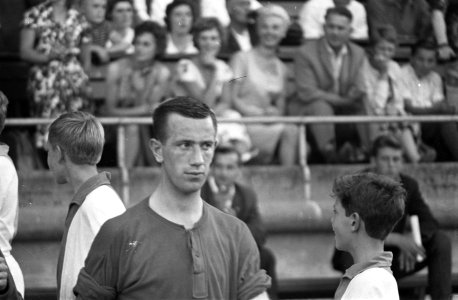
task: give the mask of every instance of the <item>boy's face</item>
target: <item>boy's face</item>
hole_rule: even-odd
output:
[[[106,7],[107,0],[85,0],[84,3],[84,14],[87,20],[92,24],[98,24],[102,23],[105,19]]]
[[[223,186],[227,187],[232,186],[235,182],[239,175],[239,158],[237,153],[218,153],[214,158],[212,166],[212,173],[218,186]]]
[[[376,155],[374,159],[375,166],[377,173],[396,179],[399,175],[402,169],[403,164],[402,157],[402,150],[388,147],[383,147],[378,150]]]
[[[432,71],[436,64],[436,55],[435,51],[427,49],[418,49],[415,55],[412,57],[411,64],[416,73],[418,77],[422,77],[426,76]]]
[[[345,251],[349,249],[348,245],[350,244],[351,235],[352,231],[352,220],[350,216],[346,216],[345,211],[342,205],[340,200],[336,198],[333,207],[333,215],[331,220],[333,229],[335,236],[336,249]]]
[[[56,147],[49,143],[49,140],[46,147],[47,153],[47,162],[50,169],[56,182],[59,184],[64,184],[68,182],[67,179],[65,171],[65,167],[63,161],[63,154],[60,148]]]

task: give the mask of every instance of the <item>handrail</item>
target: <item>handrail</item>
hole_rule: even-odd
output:
[[[281,123],[288,124],[294,124],[299,126],[299,163],[302,169],[304,178],[304,197],[306,204],[315,214],[320,215],[321,211],[317,204],[310,199],[310,189],[311,175],[308,167],[306,155],[306,126],[310,124],[327,124],[332,123],[336,124],[349,123],[374,123],[397,122],[458,122],[458,115],[434,115],[430,116],[299,116],[265,117],[246,117],[238,119],[219,118],[218,123],[267,124]],[[103,117],[99,119],[102,124],[112,126],[117,126],[117,161],[122,177],[122,188],[121,195],[127,207],[129,204],[129,173],[125,161],[125,126],[132,125],[148,125],[152,123],[152,119],[149,117]],[[55,119],[31,118],[10,118],[6,120],[6,126],[25,126],[46,125],[51,123]]]

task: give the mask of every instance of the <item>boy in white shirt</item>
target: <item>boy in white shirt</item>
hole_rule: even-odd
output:
[[[98,173],[96,164],[100,161],[104,143],[104,131],[102,125],[95,117],[88,113],[77,111],[63,114],[50,125],[47,149],[48,153],[48,164],[57,183],[61,184],[70,183],[74,191],[74,196],[69,206],[57,267],[57,275],[58,299],[62,300],[75,299],[73,291],[80,269],[84,266],[84,262],[94,239],[100,228],[106,221],[123,213],[125,208],[121,200],[110,184],[110,174],[106,172]]]
[[[384,240],[402,216],[405,208],[405,192],[401,185],[388,177],[371,173],[360,173],[351,175],[345,175],[334,180],[333,193],[335,200],[333,211],[332,226],[335,234],[336,248],[340,250],[349,252],[352,256],[355,263],[344,274],[335,295],[335,299],[379,299],[394,300],[399,299],[397,284],[390,268],[393,256],[391,252],[384,252]]]

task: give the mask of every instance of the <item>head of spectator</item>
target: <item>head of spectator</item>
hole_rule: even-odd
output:
[[[196,12],[193,3],[188,0],[175,0],[167,6],[165,13],[165,23],[168,31],[172,34],[181,35],[179,36],[188,35],[191,31],[192,27],[196,17]]]
[[[227,0],[226,3],[227,10],[230,17],[231,22],[231,26],[235,26],[243,28],[247,28],[249,21],[249,14],[251,6],[251,0]]]
[[[337,178],[334,182],[332,191],[335,198],[334,208],[334,213],[332,219],[332,225],[335,235],[337,249],[353,253],[356,247],[364,247],[369,240],[384,241],[385,239],[404,214],[405,204],[405,191],[402,187],[401,183],[384,176],[372,173],[359,173],[357,174],[345,175]]]
[[[58,184],[63,184],[69,182],[69,173],[73,170],[77,168],[82,172],[86,169],[94,170],[101,157],[105,140],[104,135],[104,130],[100,122],[92,115],[88,113],[80,111],[75,111],[60,115],[49,127],[49,134],[47,147],[48,157],[48,164]]]
[[[371,37],[370,44],[369,56],[369,60],[372,66],[376,69],[383,73],[387,70],[388,62],[394,57],[396,50],[397,40],[397,36],[396,29],[390,25],[385,25],[387,26],[382,26],[375,29],[377,34]]]
[[[240,174],[241,156],[237,149],[229,145],[221,145],[216,148],[212,164],[212,174],[219,189],[226,190],[235,184],[236,181]]]
[[[437,48],[435,42],[425,41],[420,41],[414,45],[412,51],[411,58],[410,62],[418,78],[422,78],[426,76],[432,72],[436,65],[437,61]]]
[[[152,138],[150,142],[150,148],[156,160],[161,166],[163,173],[163,180],[169,182],[166,184],[172,186],[180,193],[186,195],[198,192],[206,180],[208,175],[216,144],[217,121],[214,112],[202,101],[189,97],[177,97],[162,102],[155,110],[153,114]]]
[[[105,20],[106,12],[107,0],[82,0],[81,6],[82,12],[90,24],[94,25],[103,23]]]
[[[262,7],[257,10],[257,32],[259,39],[259,44],[263,47],[271,49],[273,48],[277,48],[281,41],[285,36],[291,22],[290,17],[287,11],[279,5],[269,4]]]
[[[213,63],[215,59],[221,48],[222,38],[223,34],[223,30],[221,25],[217,18],[211,17],[201,18],[197,20],[193,28],[193,40],[195,47],[199,50],[199,54],[203,65]]]
[[[402,146],[397,138],[391,135],[381,135],[375,139],[372,145],[371,152],[371,161],[374,168],[374,172],[380,174],[391,177],[391,178],[398,179],[399,175],[402,170],[403,166],[403,150]]]
[[[6,119],[7,112],[8,100],[4,93],[0,91],[0,136],[2,132],[3,131]]]
[[[347,8],[343,7],[333,7],[328,9],[325,15],[324,36],[327,42],[331,48],[335,51],[339,51],[350,41],[350,37],[352,30],[351,24],[353,18],[351,12]]]
[[[132,27],[133,23],[134,10],[133,1],[131,0],[112,0],[108,2],[106,18],[111,21],[113,26],[115,30],[124,30]]]
[[[155,58],[160,57],[164,54],[166,45],[166,32],[163,27],[156,23],[151,21],[146,21],[141,23],[135,27],[135,35],[133,43],[135,48],[134,57],[135,60],[140,63],[151,63]]]

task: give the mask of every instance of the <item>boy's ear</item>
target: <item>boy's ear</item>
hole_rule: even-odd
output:
[[[362,221],[360,215],[357,213],[355,212],[350,215],[351,223],[351,228],[352,232],[357,232],[362,224],[361,223]]]
[[[150,139],[150,143],[149,145],[154,157],[156,161],[160,164],[163,162],[162,145],[162,144],[159,140],[155,139],[151,138],[153,139]]]
[[[61,147],[57,145],[55,147],[58,158],[59,163],[60,162],[64,162],[65,160],[65,154]]]

